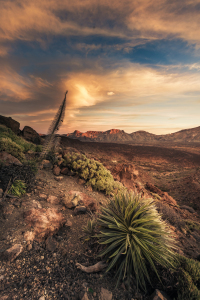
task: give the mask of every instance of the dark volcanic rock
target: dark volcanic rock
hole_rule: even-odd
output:
[[[11,129],[15,134],[19,134],[20,131],[19,126],[20,128],[20,123],[16,121],[10,117],[1,116],[0,114],[0,124],[4,125]]]
[[[23,130],[22,129],[22,134],[24,138],[28,141],[32,142],[36,144],[41,144],[41,139],[38,133],[32,128],[28,126],[25,126]]]

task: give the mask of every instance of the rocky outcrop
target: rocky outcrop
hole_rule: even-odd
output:
[[[0,114],[0,124],[4,125],[11,129],[15,134],[19,134],[20,130],[19,127],[20,129],[20,123],[16,121],[10,117],[1,116]]]
[[[22,134],[25,139],[30,142],[32,142],[36,144],[41,144],[41,138],[39,134],[32,128],[28,126],[25,126],[23,130],[22,129]]]

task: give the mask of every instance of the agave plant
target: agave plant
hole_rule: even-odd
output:
[[[99,256],[105,256],[109,263],[106,272],[115,267],[116,269],[116,276],[118,276],[117,285],[121,279],[127,278],[129,286],[132,275],[135,278],[137,287],[139,286],[146,291],[146,278],[150,283],[149,269],[153,268],[159,279],[159,275],[156,268],[155,262],[165,267],[174,267],[174,256],[175,242],[166,224],[157,211],[152,199],[143,199],[139,195],[124,193],[126,194],[117,195],[114,200],[109,200],[107,207],[102,208],[98,221],[100,228],[100,232],[97,236],[99,239],[99,243],[106,246]]]

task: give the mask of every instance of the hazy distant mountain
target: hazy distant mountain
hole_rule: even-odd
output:
[[[88,131],[84,133],[80,132],[81,131],[76,130],[72,133],[67,134],[63,135],[73,139],[77,139],[81,141],[99,142],[108,143],[131,143],[129,144],[136,143],[156,143],[160,142],[167,143],[165,142],[182,143],[200,143],[200,126],[195,128],[182,130],[171,134],[161,135],[157,135],[144,131],[137,131],[129,134],[121,130],[117,129],[113,129],[106,131]]]

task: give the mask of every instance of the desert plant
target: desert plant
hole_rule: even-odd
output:
[[[84,239],[84,241],[89,241],[93,236],[94,238],[95,233],[96,223],[96,219],[94,218],[89,220],[88,219],[87,225],[83,227],[83,230],[85,234]]]
[[[93,159],[88,159],[85,155],[72,152],[74,153],[69,153],[64,156],[64,160],[63,165],[68,167],[75,172],[82,178],[86,181],[86,185],[90,185],[95,189],[101,191],[105,191],[107,195],[108,194],[114,190],[117,189],[121,189],[121,186],[116,182],[115,182],[113,177],[111,173],[99,162]]]
[[[18,197],[20,197],[26,193],[26,185],[23,181],[19,180],[15,180],[11,186],[8,192],[9,193],[14,195]]]
[[[189,259],[183,256],[179,255],[178,256],[178,266],[179,270],[178,274],[178,285],[177,300],[186,300],[190,299],[193,300],[200,300],[200,262],[196,261],[192,259]]]
[[[59,129],[61,125],[61,124],[64,120],[66,104],[66,96],[68,92],[69,91],[66,91],[64,99],[61,104],[56,115],[55,115],[54,119],[51,124],[48,130],[47,135],[45,139],[45,143],[43,149],[43,150],[41,153],[41,159],[45,157],[48,152],[51,151],[51,150],[55,143],[55,135],[56,133]]]
[[[128,285],[130,282],[131,276],[134,276],[136,281],[137,287],[139,286],[145,290],[146,288],[145,278],[150,282],[149,267],[153,269],[158,277],[159,278],[155,263],[157,263],[165,267],[174,267],[174,254],[173,250],[175,246],[174,240],[170,233],[166,224],[161,218],[155,207],[153,200],[141,198],[139,195],[125,193],[120,195],[116,195],[114,200],[109,200],[107,207],[102,207],[98,222],[100,228],[100,232],[97,236],[100,244],[105,245],[105,249],[98,255],[107,258],[109,264],[106,272],[115,267],[117,267],[116,276],[118,276],[117,285],[121,279],[127,278]]]

